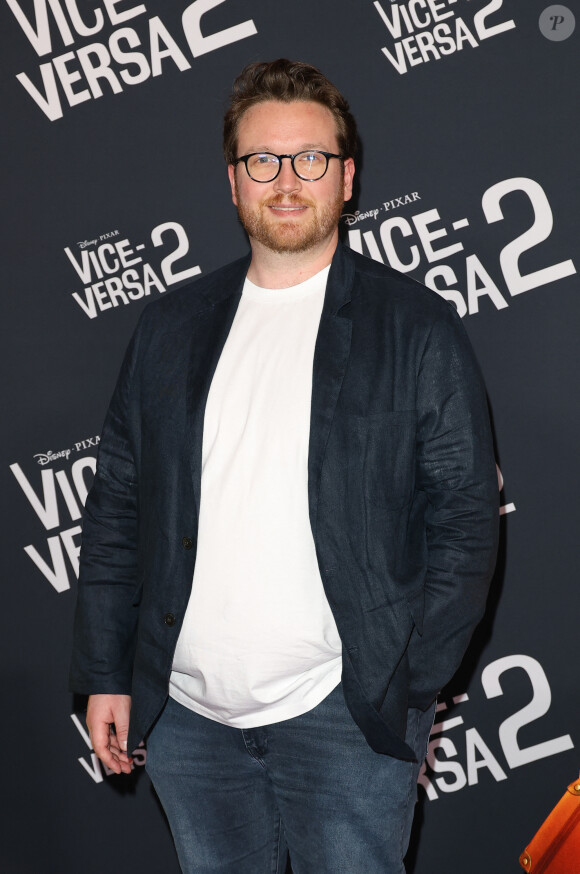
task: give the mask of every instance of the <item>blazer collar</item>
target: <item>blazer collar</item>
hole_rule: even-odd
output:
[[[213,307],[230,297],[234,295],[241,297],[244,283],[251,261],[251,252],[231,263],[221,270],[216,271],[213,276],[214,281],[205,288],[201,295],[205,302]]]
[[[342,307],[351,301],[355,269],[354,260],[349,250],[339,241],[333,257],[329,274],[322,317],[337,315]],[[348,314],[342,313],[343,318]]]
[[[331,262],[323,310],[323,316],[336,315],[343,305],[350,302],[355,269],[354,262],[349,250],[339,241]],[[214,282],[205,289],[201,296],[211,307],[234,295],[241,295],[244,283],[251,261],[251,252],[246,255],[230,264],[225,269],[228,273],[224,276],[224,271],[218,271]]]

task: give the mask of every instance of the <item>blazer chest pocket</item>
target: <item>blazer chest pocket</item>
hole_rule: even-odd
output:
[[[415,482],[415,440],[417,415],[415,410],[373,414],[363,417],[353,417],[350,426],[353,430],[353,450],[359,455],[356,464],[348,466],[358,472],[363,491],[363,500],[375,506],[393,509],[404,507],[412,498]]]

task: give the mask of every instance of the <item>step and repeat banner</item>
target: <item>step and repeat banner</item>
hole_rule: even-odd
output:
[[[460,672],[441,697],[426,764],[419,779],[419,806],[407,867],[416,874],[516,874],[519,854],[580,767],[580,684],[578,676],[578,340],[580,323],[579,174],[580,11],[575,0],[553,5],[545,0],[293,0],[145,0],[0,0],[2,95],[2,293],[4,419],[1,462],[5,572],[2,585],[4,837],[0,843],[0,868],[8,874],[178,873],[168,829],[143,769],[146,749],[137,750],[130,778],[112,776],[95,758],[83,719],[84,702],[66,691],[83,506],[94,473],[100,428],[126,344],[143,306],[246,252],[247,242],[232,205],[221,149],[221,121],[232,80],[248,61],[288,57],[316,64],[345,92],[360,127],[361,142],[355,198],[346,205],[341,231],[347,246],[423,281],[459,310],[485,375],[495,432],[503,541],[488,611]]]

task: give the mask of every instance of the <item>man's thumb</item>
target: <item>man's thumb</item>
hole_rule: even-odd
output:
[[[124,720],[115,723],[115,729],[120,749],[126,752],[127,750],[128,724],[128,720]]]

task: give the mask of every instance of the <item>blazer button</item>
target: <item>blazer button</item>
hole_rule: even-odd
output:
[[[182,538],[182,546],[186,549],[191,549],[193,545],[193,540],[189,537],[186,536]]]
[[[164,621],[167,626],[173,626],[175,623],[175,618],[174,614],[170,613],[166,613],[164,617]]]

